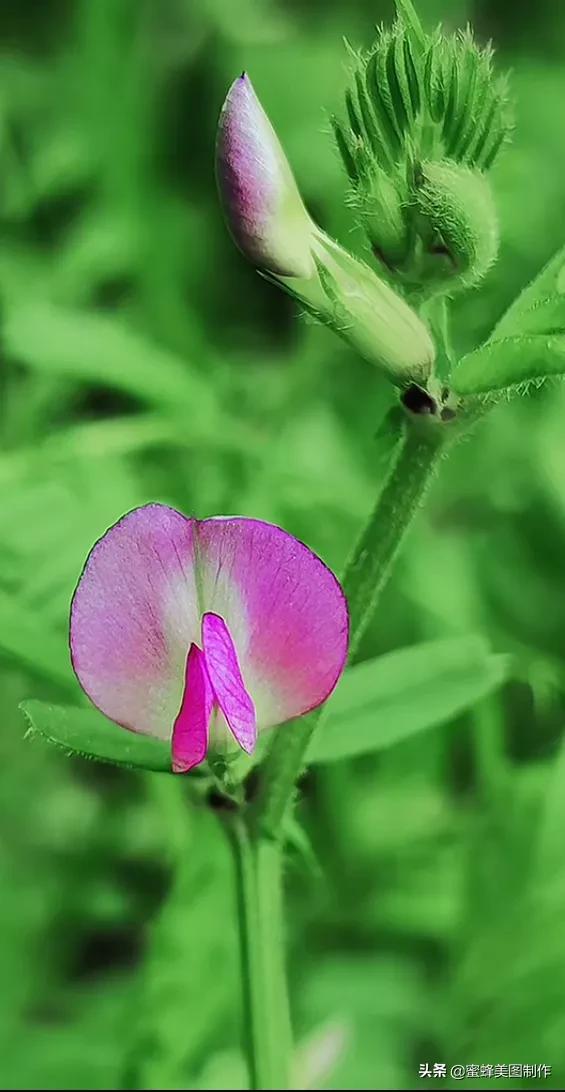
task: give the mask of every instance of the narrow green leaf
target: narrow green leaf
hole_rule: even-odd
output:
[[[468,79],[465,108],[460,119],[458,130],[452,137],[451,145],[453,157],[458,160],[463,158],[473,137],[480,98],[484,91],[480,77],[480,62],[478,56],[473,54],[473,64],[469,63]]]
[[[346,108],[351,129],[356,136],[362,139],[364,134],[362,123],[353,95],[350,89],[347,89],[345,96]]]
[[[438,123],[442,120],[445,108],[445,93],[446,43],[438,33],[430,45],[426,56],[424,68],[424,84],[428,105],[429,112],[432,120]]]
[[[445,723],[459,715],[503,684],[509,673],[508,657],[492,654],[483,638],[472,636],[425,643],[391,653],[348,670],[331,702],[327,718],[314,737],[309,762],[327,762],[384,749],[423,731]]]
[[[410,97],[412,116],[416,117],[419,113],[421,109],[423,96],[423,65],[421,55],[415,55],[414,48],[408,35],[403,36],[404,64],[404,68]]]
[[[368,142],[373,153],[380,160],[388,158],[388,148],[386,140],[380,130],[374,114],[372,106],[368,96],[362,72],[356,71],[355,78],[359,108]]]
[[[493,161],[507,133],[507,128],[502,111],[501,103],[495,97],[487,118],[484,130],[473,151],[473,163],[480,169],[486,169],[486,164]]]
[[[460,69],[460,60],[456,52],[453,51],[447,71],[445,109],[442,133],[447,150],[451,150],[450,134],[456,130],[458,118],[458,99],[461,93],[460,88],[462,76]]]
[[[397,127],[395,112],[388,81],[387,68],[387,53],[389,45],[389,37],[383,34],[376,51],[372,55],[367,63],[366,76],[367,91],[373,104],[377,121],[388,145],[390,158],[395,161],[401,146],[400,134]]]
[[[498,125],[493,125],[489,138],[484,147],[481,153],[479,165],[483,171],[488,171],[495,161],[504,143],[508,136],[508,127],[500,121]]]
[[[464,156],[464,162],[474,167],[480,163],[481,155],[489,136],[492,126],[495,122],[499,103],[489,87],[483,102],[480,114],[476,122],[473,137],[469,144]]]
[[[506,338],[490,341],[477,350],[462,358],[452,374],[452,385],[455,392],[461,395],[489,393],[565,374],[565,335],[548,336],[540,334]]]
[[[136,734],[116,725],[93,708],[65,707],[53,705],[36,700],[27,700],[20,705],[32,733],[36,733],[52,744],[62,749],[68,754],[124,767],[171,773],[171,759],[170,746],[167,742]]]
[[[330,120],[335,138],[337,147],[347,174],[353,185],[357,184],[360,176],[358,171],[353,148],[348,139],[344,128],[336,117],[332,116]]]
[[[447,152],[455,157],[457,147],[462,137],[462,132],[468,122],[472,107],[477,71],[477,56],[470,33],[466,32],[461,38],[455,58],[455,64],[457,72],[456,86],[454,90],[455,98],[451,122],[448,126],[445,134]]]
[[[523,323],[528,321],[527,315],[541,302],[560,295],[565,302],[565,245],[555,254],[541,271],[523,290],[510,306],[495,328],[490,340],[517,335],[523,332],[524,328]]]
[[[10,357],[41,373],[66,377],[78,383],[96,383],[122,390],[150,404],[178,411],[197,406],[200,417],[211,418],[216,408],[212,387],[192,371],[187,363],[126,327],[118,319],[90,311],[73,310],[42,301],[17,306],[8,310],[3,331],[4,349]]]
[[[386,72],[393,109],[393,119],[397,132],[401,137],[409,127],[412,119],[412,107],[410,89],[406,75],[403,39],[400,34],[394,34],[391,39],[386,57]]]

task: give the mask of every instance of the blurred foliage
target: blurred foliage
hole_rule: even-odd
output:
[[[21,699],[81,702],[67,662],[66,629],[69,599],[87,551],[111,522],[138,503],[159,499],[196,515],[239,512],[280,522],[339,569],[383,475],[386,457],[377,435],[391,396],[378,377],[326,331],[299,320],[291,303],[243,263],[221,223],[213,176],[214,131],[219,108],[233,76],[245,66],[281,135],[310,208],[326,228],[363,253],[344,200],[345,183],[329,133],[328,114],[337,108],[347,79],[342,37],[368,47],[376,20],[390,16],[392,4],[354,0],[8,0],[0,6],[0,287],[2,346],[0,421],[0,698],[4,722],[0,743],[0,1082],[6,1089],[243,1088],[231,867],[217,817],[189,803],[185,781],[96,766],[26,739]],[[296,1087],[414,1089],[420,1063],[548,1063],[554,1073],[542,1086],[560,1089],[565,1079],[565,839],[565,758],[561,742],[565,703],[565,633],[562,588],[565,541],[565,392],[549,384],[528,400],[499,407],[445,465],[363,645],[363,659],[417,642],[480,633],[515,660],[514,681],[450,722],[370,756],[314,767],[302,787],[300,807],[311,849],[294,848],[288,867],[291,980],[298,1039]],[[456,342],[463,353],[485,336],[518,290],[565,239],[565,68],[565,9],[549,0],[532,7],[523,0],[419,0],[422,17],[454,27],[471,18],[482,41],[494,34],[513,77],[518,120],[515,142],[493,172],[504,237],[501,259],[480,290],[456,302]]]

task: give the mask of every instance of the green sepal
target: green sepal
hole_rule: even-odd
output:
[[[421,22],[413,5],[411,0],[395,0],[398,22],[406,29],[407,37],[418,55],[422,54],[425,48],[427,37],[423,29]]]
[[[442,134],[446,151],[450,151],[450,134],[456,130],[458,121],[458,103],[461,92],[460,87],[462,79],[461,62],[456,51],[452,49],[449,63],[446,67],[447,71],[444,94],[445,102],[442,130]]]
[[[414,119],[411,90],[406,70],[404,47],[404,39],[402,34],[395,33],[391,36],[387,56],[386,69],[395,118],[395,124],[397,131],[402,138],[407,131]]]
[[[347,131],[335,116],[331,116],[330,121],[333,131],[337,147],[346,171],[351,182],[354,185],[359,182],[361,176],[358,169],[357,160],[352,142],[348,139]]]
[[[352,131],[356,137],[363,138],[363,128],[361,120],[353,94],[351,90],[347,88],[345,96],[346,107],[349,123]]]
[[[389,153],[387,142],[380,129],[369,98],[362,72],[358,70],[355,74],[355,81],[360,114],[362,118],[364,129],[369,146],[374,156],[381,160],[386,158]]]
[[[379,125],[386,140],[390,159],[395,163],[399,156],[401,148],[401,133],[398,128],[395,111],[388,80],[387,67],[387,55],[390,36],[382,32],[382,37],[375,52],[371,55],[367,63],[366,74],[367,91],[372,102]]]
[[[452,84],[450,95],[452,100],[444,128],[445,145],[447,154],[457,159],[457,147],[467,122],[472,124],[472,114],[474,99],[474,92],[480,60],[469,29],[463,33],[455,44],[452,65]]]
[[[429,113],[434,122],[440,123],[444,115],[446,103],[445,89],[446,43],[439,30],[429,46],[424,64],[424,84]]]

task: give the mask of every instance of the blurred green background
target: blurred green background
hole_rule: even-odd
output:
[[[159,499],[198,516],[237,512],[276,521],[304,539],[338,570],[374,496],[386,462],[377,433],[391,396],[379,377],[327,331],[300,320],[291,301],[255,274],[234,249],[222,222],[215,193],[213,153],[216,120],[228,84],[245,67],[281,136],[310,209],[346,246],[364,252],[344,201],[345,183],[328,131],[327,112],[340,108],[346,77],[344,38],[365,47],[393,5],[376,0],[4,0],[0,5],[0,294],[2,347],[0,429],[0,1081],[3,1089],[243,1088],[231,865],[213,816],[187,808],[181,779],[144,776],[67,758],[26,734],[18,702],[30,696],[78,703],[79,693],[67,663],[66,630],[69,599],[89,546],[124,510]],[[565,392],[551,384],[527,400],[500,407],[446,464],[364,642],[363,657],[429,638],[479,631],[515,659],[512,682],[463,718],[369,758],[315,768],[304,783],[300,808],[317,867],[295,852],[288,865],[290,973],[300,1055],[297,1088],[413,1089],[420,1063],[549,1064],[554,1074],[532,1086],[562,1089],[565,1079],[565,580]],[[504,235],[501,259],[483,287],[457,304],[455,337],[461,351],[483,338],[518,289],[565,240],[565,4],[520,0],[419,0],[424,21],[462,27],[469,18],[481,39],[496,38],[500,64],[513,70],[517,135],[493,173]],[[459,1087],[491,1086],[493,1081],[464,1079]]]

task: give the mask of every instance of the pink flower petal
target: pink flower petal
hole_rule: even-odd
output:
[[[169,740],[183,701],[188,650],[201,642],[201,622],[203,614],[219,615],[218,623],[205,622],[214,688],[234,734],[246,749],[253,745],[249,700],[254,704],[259,728],[276,725],[315,708],[330,695],[344,667],[348,641],[348,611],[338,580],[314,553],[280,528],[255,520],[236,517],[196,521],[162,505],[150,505],[127,514],[92,549],[72,602],[70,639],[73,667],[86,694],[109,718],[130,729]]]
[[[236,649],[246,689],[253,699],[259,728],[276,725],[311,710],[323,702],[333,690],[344,668],[347,654],[349,626],[347,604],[339,582],[327,567],[310,549],[280,528],[258,520],[228,517],[205,520],[198,525],[198,550],[202,596],[207,611],[220,615],[224,619]]]
[[[252,753],[256,745],[257,727],[254,703],[247,690],[242,676],[235,647],[228,628],[223,619],[216,614],[205,613],[202,620],[202,643],[208,674],[215,698],[235,739],[247,753]]]
[[[114,721],[135,731],[169,740],[182,699],[187,655],[191,644],[200,640],[200,610],[198,605],[194,565],[195,522],[163,505],[150,505],[130,512],[105,534],[91,551],[74,596],[71,611],[70,643],[73,666],[83,689],[99,709]]]
[[[172,770],[177,773],[187,772],[205,759],[208,748],[209,726],[214,701],[214,697],[206,666],[205,658],[201,650],[194,643],[190,648],[186,665],[185,688],[181,708],[174,724],[172,740]]]

